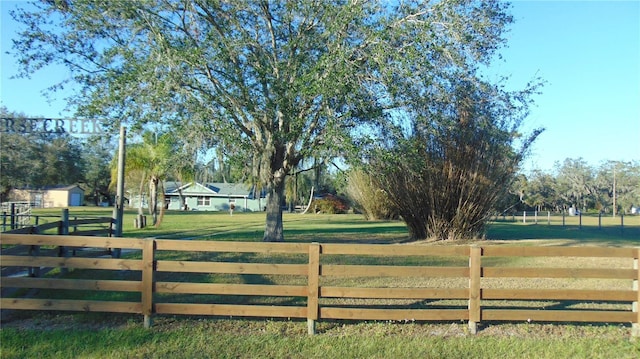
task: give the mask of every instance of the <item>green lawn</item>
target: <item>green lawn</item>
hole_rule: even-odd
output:
[[[122,323],[118,327],[98,328],[62,325],[58,329],[32,328],[27,329],[3,328],[0,332],[2,344],[2,358],[216,358],[471,358],[550,358],[637,358],[640,354],[640,344],[629,340],[626,331],[620,328],[556,326],[548,325],[502,324],[500,332],[481,332],[475,336],[465,333],[463,324],[386,323],[326,323],[320,327],[320,335],[309,337],[306,333],[304,323],[288,321],[166,318],[147,331],[136,324]]]
[[[564,224],[561,216],[551,216],[549,225],[546,214],[541,214],[536,225],[532,216],[527,217],[527,222],[522,224],[522,217],[515,217],[515,221],[511,221],[511,216],[490,223],[487,234],[487,240],[518,241],[520,245],[539,240],[544,240],[546,244],[579,245],[632,246],[640,245],[640,216],[625,216],[623,229],[620,225],[620,217],[603,216],[601,229],[598,225],[598,215],[583,215],[581,227],[577,216],[565,217]],[[124,224],[124,236],[129,237],[150,237],[172,239],[182,238],[224,240],[260,241],[263,235],[265,216],[264,212],[254,213],[235,213],[231,217],[228,212],[168,211],[162,216],[161,225],[157,228],[152,226],[142,229],[134,229],[133,224],[137,211],[128,209],[125,213]],[[393,243],[404,242],[408,240],[406,228],[401,221],[366,221],[361,215],[325,215],[285,213],[283,217],[285,224],[285,240],[292,242],[348,242]],[[112,210],[108,208],[88,207],[73,207],[70,211],[70,218],[93,216],[111,216]],[[40,223],[58,220],[61,212],[59,209],[34,209],[34,215],[41,216]]]
[[[506,221],[499,220],[490,224],[487,236],[491,240],[511,240],[515,241],[530,240],[542,240],[548,243],[567,245],[583,245],[626,246],[640,246],[640,216],[624,216],[622,227],[620,217],[603,216],[599,221],[598,215],[586,215],[582,217],[582,224],[580,224],[580,218],[576,216],[564,218],[564,226],[562,216],[551,216],[550,224],[548,224],[546,215],[539,218],[538,223],[534,223],[531,217],[527,218],[527,222],[523,223],[521,217],[512,222],[508,216]]]
[[[317,358],[396,358],[640,358],[640,339],[630,340],[630,327],[626,325],[608,325],[524,323],[487,323],[476,336],[469,334],[465,323],[370,322],[324,321],[318,323],[318,335],[309,338],[305,321],[296,320],[172,317],[156,317],[152,329],[143,329],[139,316],[87,313],[50,313],[17,312],[4,322],[0,331],[1,358],[209,358]],[[560,217],[553,217],[552,226],[546,225],[546,218],[538,224],[500,221],[491,224],[485,244],[522,245],[544,244],[577,245],[640,246],[640,217],[625,217],[625,229],[621,232],[614,218],[601,229],[585,220],[581,229],[567,218],[563,228]],[[261,241],[264,224],[264,213],[248,213],[174,212],[166,213],[159,228],[133,229],[134,211],[126,211],[124,234],[129,237],[188,238],[195,240],[228,240]],[[303,215],[285,213],[285,240],[292,242],[397,243],[407,242],[406,230],[401,222],[369,222],[356,215]],[[73,208],[70,216],[109,215],[110,209]],[[422,245],[447,245],[468,244],[468,241],[449,243],[432,243],[425,241]],[[57,215],[60,211],[48,210],[37,214]],[[517,265],[539,265],[520,261]]]

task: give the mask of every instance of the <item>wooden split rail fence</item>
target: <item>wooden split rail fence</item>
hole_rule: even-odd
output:
[[[295,318],[307,319],[309,332],[314,334],[316,321],[325,320],[456,321],[467,321],[472,333],[480,322],[511,321],[618,323],[631,324],[634,337],[640,335],[640,293],[638,289],[640,248],[562,247],[461,246],[387,245],[196,241],[11,234],[1,234],[0,240],[3,250],[0,260],[2,266],[26,267],[54,267],[97,270],[113,273],[92,278],[70,279],[64,276],[30,277],[2,277],[1,287],[37,289],[41,291],[30,297],[1,298],[1,308],[16,310],[48,310],[131,313],[144,315],[144,326],[151,326],[153,315],[210,315],[217,316]],[[5,255],[4,250],[16,245],[120,248],[127,254],[120,258],[80,258],[30,255]],[[525,261],[522,266],[514,267],[513,263],[542,257],[552,258],[553,268],[540,268]],[[579,263],[584,259],[605,264],[591,267]],[[595,288],[584,289],[580,281],[591,283]],[[61,295],[79,291],[83,297]],[[114,293],[105,300],[104,291]],[[505,285],[505,280],[511,280],[515,286]]]
[[[110,217],[77,218],[77,217],[70,218],[68,209],[63,209],[61,215],[58,220],[46,223],[40,223],[36,218],[36,223],[32,225],[27,225],[1,233],[5,235],[14,234],[50,234],[51,232],[61,235],[86,236],[98,236],[111,237],[114,233],[114,226],[115,220]],[[119,256],[119,252],[108,248],[96,251],[96,248],[77,248],[60,245],[48,249],[50,253],[40,253],[40,246],[26,245],[22,246],[18,245],[3,249],[3,254],[8,255],[24,253],[34,256],[41,256],[54,255],[62,257],[76,256],[78,250],[84,250],[83,256],[100,256],[106,254]],[[3,265],[1,269],[2,276],[11,276],[21,272],[20,268],[14,267],[9,267]],[[35,266],[28,269],[29,276],[37,276],[44,275],[49,268],[43,271]],[[2,295],[6,295],[6,291],[2,291]]]
[[[35,218],[35,224],[31,224],[18,226],[11,225],[11,229],[2,233],[25,234],[43,234],[54,229],[60,235],[65,235],[69,234],[77,236],[104,236],[109,237],[113,236],[115,220],[110,217],[100,217],[84,218],[70,217],[69,209],[64,208],[61,213],[59,220],[46,223],[39,223],[39,219],[44,216],[29,216]],[[6,215],[3,215],[3,221],[6,221]],[[16,222],[12,217],[11,223]],[[3,231],[5,226],[3,224]]]

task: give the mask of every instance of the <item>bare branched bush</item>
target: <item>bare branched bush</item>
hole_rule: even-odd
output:
[[[517,130],[520,118],[513,119],[521,110],[513,104],[511,95],[475,82],[460,81],[446,102],[425,106],[422,112],[414,113],[412,132],[407,136],[396,136],[391,146],[379,150],[370,160],[369,173],[379,187],[384,189],[408,227],[410,236],[414,239],[430,238],[439,240],[483,237],[486,224],[499,200],[507,191],[528,148],[541,131],[537,130],[523,140]]]

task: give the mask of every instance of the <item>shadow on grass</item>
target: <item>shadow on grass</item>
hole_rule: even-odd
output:
[[[355,223],[348,221],[331,221],[331,222],[308,228],[296,228],[289,223],[285,223],[284,230],[285,242],[308,243],[315,242],[332,243],[392,244],[410,242],[404,224],[398,222],[391,225],[387,222]],[[212,228],[209,234],[202,232],[197,239],[208,240],[231,241],[237,240],[248,241],[262,241],[264,230],[264,223],[256,224],[251,223],[241,227],[235,226],[228,226]],[[190,232],[188,233],[178,233],[163,237],[164,238],[190,239],[188,236],[198,232]]]

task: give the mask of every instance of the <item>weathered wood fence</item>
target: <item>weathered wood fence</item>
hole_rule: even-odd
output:
[[[1,298],[1,309],[134,313],[143,315],[145,326],[150,326],[153,314],[299,318],[307,320],[309,332],[314,334],[316,321],[341,319],[361,320],[468,321],[472,333],[480,322],[520,321],[614,323],[631,323],[633,336],[640,336],[640,293],[638,289],[640,248],[470,246],[374,245],[352,244],[273,243],[167,240],[12,234],[0,235],[3,252],[0,258],[2,266],[25,267],[53,267],[100,270],[115,273],[113,277],[101,275],[93,278],[73,279],[54,277],[2,277],[1,287],[55,290],[65,293],[81,291],[118,293],[105,299],[66,299],[60,294],[50,298]],[[80,258],[33,255],[5,255],[5,250],[18,245],[46,247],[64,247],[120,248],[128,253],[127,258]],[[552,258],[562,265],[550,268],[504,266],[515,258]],[[582,280],[603,283],[614,281],[622,283],[618,290],[602,284],[588,290],[570,283]],[[603,260],[604,266],[593,267],[571,264],[580,259]],[[580,306],[579,303],[604,303],[604,307]],[[510,278],[517,286],[504,286],[504,278]],[[548,282],[567,280],[554,289]],[[536,286],[536,279],[547,283],[542,289]],[[382,260],[375,265],[366,258],[375,258]],[[184,261],[184,251],[194,255]],[[401,258],[400,264],[391,262],[393,258]],[[265,302],[256,299],[271,298]]]

